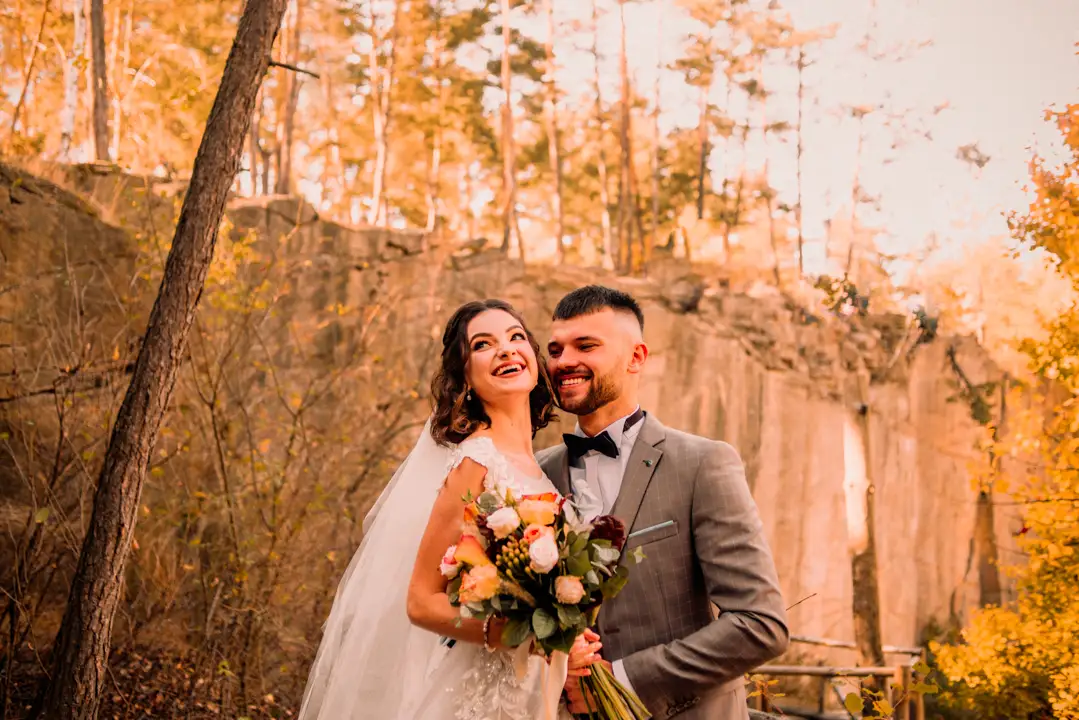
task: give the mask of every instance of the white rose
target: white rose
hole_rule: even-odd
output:
[[[559,550],[554,537],[548,535],[544,535],[532,543],[529,548],[530,564],[532,569],[540,573],[546,573],[553,569],[558,562],[559,558]]]
[[[454,556],[456,551],[457,546],[452,544],[448,549],[441,560],[440,565],[440,572],[442,576],[448,579],[453,579],[458,573],[460,569],[460,565],[456,560]]]
[[[501,539],[506,537],[519,527],[521,523],[521,519],[515,510],[510,507],[504,507],[488,515],[486,519],[486,526],[494,533],[496,538]]]

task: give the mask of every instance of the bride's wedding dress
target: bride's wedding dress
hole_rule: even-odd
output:
[[[487,468],[484,490],[518,496],[558,491],[543,473],[532,476],[518,469],[487,437],[468,438],[453,449],[437,446],[427,428],[364,522],[365,538],[341,582],[312,671],[298,719],[302,720],[554,720],[545,718],[544,691],[560,693],[544,659],[533,655],[520,678],[509,652],[490,652],[480,645],[458,641],[451,647],[432,634],[411,625],[406,614],[407,587],[418,545],[436,496],[447,474],[467,458]],[[572,718],[560,705],[558,720]]]

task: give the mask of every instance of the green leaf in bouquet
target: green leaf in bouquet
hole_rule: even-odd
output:
[[[584,551],[588,545],[588,536],[583,534],[571,533],[568,541],[570,554],[575,555]]]
[[[595,588],[601,586],[602,582],[599,575],[594,570],[590,569],[583,577],[584,582],[589,586]]]
[[[447,586],[447,593],[449,600],[452,605],[457,605],[459,602],[459,594],[462,581],[462,577],[459,575],[452,580],[451,580]]]
[[[548,638],[558,630],[558,625],[556,619],[547,611],[541,608],[537,608],[533,613],[532,618],[532,627],[538,639],[542,640]]]
[[[612,546],[597,544],[593,546],[593,554],[595,561],[608,566],[618,563],[621,556],[621,552]]]
[[[502,632],[501,637],[502,644],[508,647],[518,647],[527,640],[531,632],[531,627],[527,618],[511,617],[508,621]]]
[[[544,649],[548,652],[557,650],[568,653],[573,646],[576,638],[583,630],[583,628],[566,628],[560,630],[544,640],[541,644]]]
[[[570,556],[567,560],[566,567],[569,574],[579,577],[584,577],[592,568],[592,564],[590,561],[587,553],[582,552]]]
[[[621,565],[613,576],[601,585],[601,591],[606,601],[616,596],[624,587],[629,579],[629,570]]]
[[[491,605],[495,612],[499,613],[503,612],[503,600],[502,596],[496,595],[491,599]]]
[[[603,563],[594,560],[591,564],[593,569],[601,576],[609,577],[614,575],[615,571],[614,566],[609,566]]]
[[[488,514],[492,513],[501,507],[502,504],[497,495],[490,492],[484,492],[477,498],[476,503],[482,513]]]
[[[642,548],[638,546],[631,551],[628,555],[628,559],[632,560],[633,564],[638,564],[642,562],[647,557],[644,552]]]
[[[583,614],[578,607],[571,605],[564,605],[560,604],[556,606],[559,622],[565,627],[574,628],[585,623]]]

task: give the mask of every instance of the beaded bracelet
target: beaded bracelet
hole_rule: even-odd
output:
[[[491,645],[489,641],[489,633],[492,616],[488,616],[484,621],[483,626],[483,633],[484,647],[491,653],[495,652],[496,648]]]

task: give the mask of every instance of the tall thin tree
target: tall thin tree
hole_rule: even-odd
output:
[[[93,126],[96,160],[109,163],[108,98],[104,4],[104,0],[90,0],[90,14],[92,57],[93,113]]]
[[[501,142],[503,165],[503,247],[510,257],[524,259],[525,253],[518,226],[516,210],[516,155],[512,95],[512,49],[513,43],[511,21],[511,0],[500,0],[500,8],[502,32],[501,80],[504,95],[502,109],[502,135]]]
[[[593,59],[593,80],[594,110],[597,138],[596,142],[597,152],[597,170],[599,185],[603,255],[602,266],[609,271],[615,266],[615,249],[613,241],[609,178],[609,171],[606,158],[605,143],[607,132],[606,116],[603,101],[600,67],[599,38],[599,23],[598,0],[591,0],[591,29],[592,41],[591,52]]]
[[[545,83],[546,91],[544,107],[547,129],[549,162],[553,177],[552,209],[555,222],[556,255],[559,262],[563,261],[564,253],[565,224],[563,196],[562,164],[560,150],[560,135],[558,117],[558,90],[556,78],[557,66],[555,56],[555,33],[554,0],[545,0],[547,31],[545,43]]]
[[[159,290],[135,364],[133,375],[116,419],[95,492],[92,514],[71,586],[66,611],[51,652],[50,680],[37,701],[33,716],[50,720],[90,720],[96,717],[106,677],[114,615],[121,601],[125,566],[134,533],[143,482],[158,430],[166,411],[210,264],[229,189],[237,172],[257,93],[265,73],[287,0],[247,0],[196,158]]]
[[[619,184],[618,231],[618,269],[626,273],[632,268],[633,236],[633,229],[636,224],[636,205],[633,195],[631,123],[631,90],[628,66],[627,33],[625,9],[627,0],[618,0],[620,29],[619,34],[620,125],[619,134],[621,152]]]
[[[385,223],[385,188],[389,155],[389,135],[397,53],[397,44],[403,1],[394,0],[392,25],[388,33],[385,65],[383,67],[379,54],[380,45],[377,33],[377,19],[374,2],[371,3],[370,19],[371,27],[371,42],[369,50],[369,68],[371,79],[373,114],[376,156],[372,183],[371,204],[368,213],[368,222],[373,225]]]
[[[74,139],[76,118],[78,111],[79,81],[80,69],[85,51],[85,27],[86,21],[85,0],[72,0],[73,30],[72,53],[65,68],[64,88],[65,87],[63,111],[61,117],[60,161],[65,162],[70,161],[70,153]]]
[[[655,77],[653,91],[652,126],[653,144],[652,153],[651,224],[651,235],[649,247],[653,248],[659,246],[660,181],[661,169],[660,165],[661,149],[660,119],[663,59],[664,35],[664,17],[666,10],[665,4],[661,1],[656,4],[657,21],[656,26],[656,50]]]

